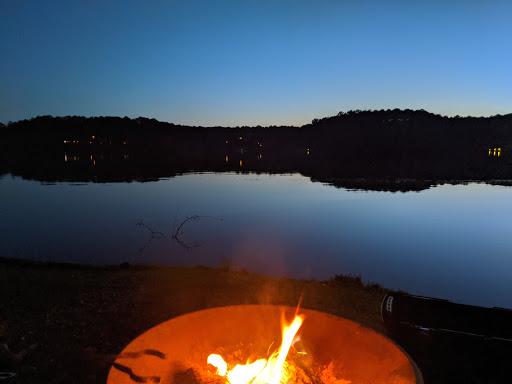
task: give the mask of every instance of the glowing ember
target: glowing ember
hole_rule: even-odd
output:
[[[272,353],[268,359],[262,358],[242,365],[238,364],[231,368],[227,364],[222,356],[217,354],[210,354],[207,359],[207,363],[215,367],[219,376],[226,378],[226,382],[230,384],[284,384],[288,382],[289,378],[289,372],[286,360],[289,351],[295,339],[296,335],[304,320],[304,316],[296,314],[292,322],[283,326],[281,344],[278,350]]]

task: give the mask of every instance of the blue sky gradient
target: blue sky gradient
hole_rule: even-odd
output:
[[[351,109],[420,108],[447,115],[489,115],[512,112],[512,2],[480,1],[394,1],[277,1],[76,1],[2,1],[0,31],[0,121],[6,122],[43,114],[62,115],[92,115],[145,116],[173,122],[197,125],[236,125],[303,124],[320,117]]]

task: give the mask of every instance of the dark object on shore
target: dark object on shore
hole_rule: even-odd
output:
[[[510,357],[512,353],[512,311],[499,308],[487,308],[458,304],[443,300],[397,293],[391,293],[384,297],[381,307],[381,313],[384,323],[392,338],[400,345],[419,363],[419,368],[425,373],[425,383],[482,384],[510,382]]]
[[[477,337],[491,340],[512,342],[512,310],[500,308],[487,308],[453,303],[449,301],[400,293],[387,294],[383,300],[381,310],[382,318],[387,328],[392,334],[399,335],[411,331],[415,331],[421,334],[443,334],[447,336],[460,336]]]

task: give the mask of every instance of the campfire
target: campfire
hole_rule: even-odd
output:
[[[137,383],[212,384],[344,384],[375,383],[406,384],[422,383],[421,376],[411,359],[390,340],[372,330],[346,319],[311,310],[297,310],[290,307],[266,305],[243,305],[203,310],[174,318],[151,329],[134,340],[118,355],[109,373],[107,384]]]
[[[276,351],[268,358],[261,358],[245,364],[238,364],[230,370],[223,357],[217,354],[209,354],[207,361],[211,365],[218,369],[216,372],[219,376],[226,378],[229,384],[272,384],[287,383],[291,381],[291,377],[293,372],[292,368],[286,361],[287,356],[292,345],[296,341],[295,337],[305,318],[301,315],[295,315],[293,321],[289,324],[284,325],[282,329],[282,338],[280,348]]]

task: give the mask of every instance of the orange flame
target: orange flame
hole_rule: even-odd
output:
[[[207,363],[216,368],[219,376],[226,378],[226,383],[231,384],[284,384],[288,382],[289,374],[286,368],[286,359],[296,335],[304,320],[304,316],[296,314],[292,322],[283,326],[282,333],[282,339],[280,348],[276,351],[267,359],[262,358],[243,365],[239,364],[230,369],[222,356],[217,354],[210,354],[207,359]]]

